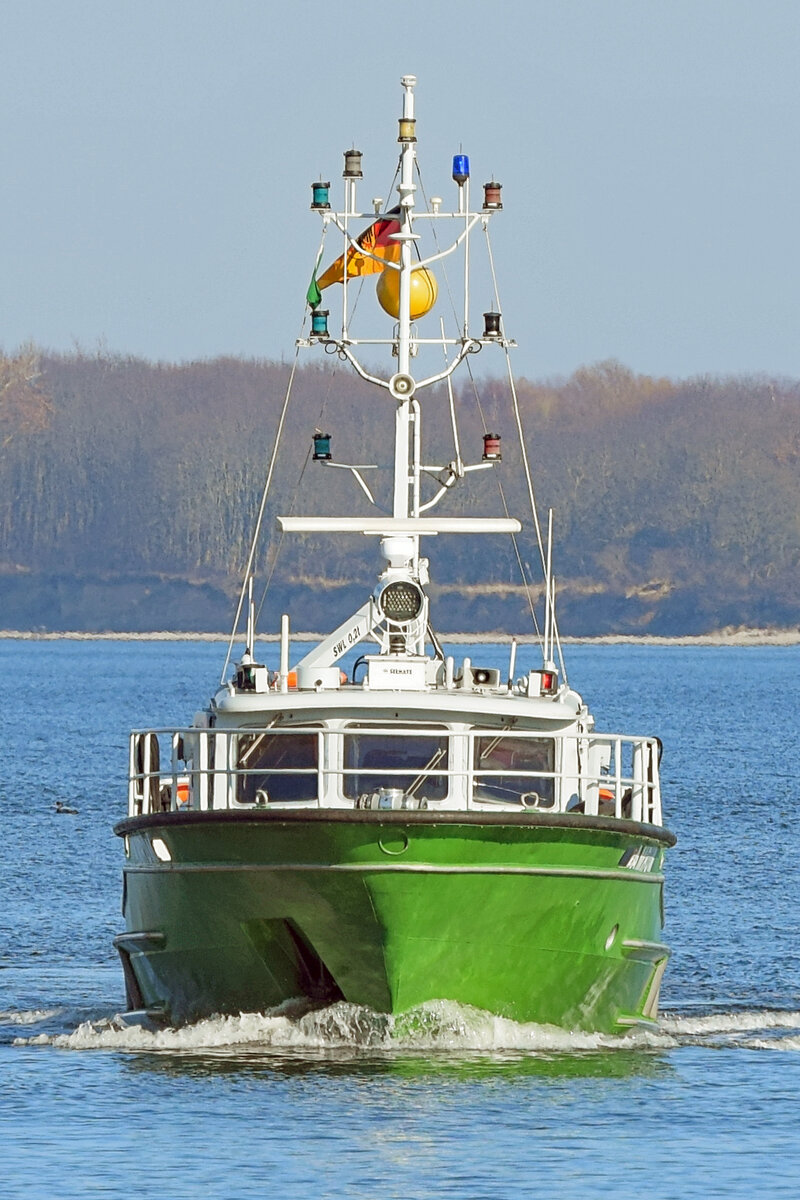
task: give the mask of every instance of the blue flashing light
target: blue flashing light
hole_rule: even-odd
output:
[[[463,185],[469,177],[470,173],[468,156],[464,154],[456,154],[453,159],[453,164],[452,177],[459,186]]]

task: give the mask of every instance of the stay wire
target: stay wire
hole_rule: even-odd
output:
[[[504,344],[504,352],[514,414],[521,451],[530,504],[542,566],[547,588],[552,586],[552,580],[547,579],[547,563],[532,475],[526,444],[517,389],[513,374],[508,346]],[[499,297],[499,292],[487,222],[484,226],[488,259],[489,263],[497,310],[502,313]],[[566,673],[559,633],[555,616],[555,606],[551,595],[547,600],[552,609],[552,627],[559,658],[562,677],[566,680]]]
[[[511,533],[511,539],[533,626],[537,636],[541,643],[542,637],[531,593],[531,584],[526,573],[516,535]],[[466,364],[484,433],[488,430],[471,364],[468,358]],[[498,288],[488,233],[488,222],[484,226],[486,235],[488,255],[496,305],[500,311]],[[447,293],[455,324],[459,325],[459,318],[445,263],[441,264]],[[497,481],[498,490],[506,517],[510,514],[502,483],[498,476]],[[421,171],[417,163],[417,173],[424,202],[428,210],[430,206],[426,193]],[[534,500],[533,513],[540,553],[542,555],[542,542],[538,518]],[[441,249],[437,234],[436,223],[432,221],[432,233],[437,252]],[[455,416],[453,412],[454,438],[456,445],[456,452],[459,457],[457,428],[455,424]],[[531,479],[523,445],[522,452],[526,467],[526,478]],[[529,484],[529,493],[533,485]],[[445,347],[445,361],[447,356]]]
[[[532,622],[536,634],[542,644],[542,632],[539,625],[531,592],[532,585],[527,575],[519,547],[517,535],[513,533],[510,535]],[[475,379],[472,370],[471,363],[467,361],[467,368],[484,433],[488,432],[488,428]],[[510,512],[502,482],[498,476],[496,480],[498,490],[506,518],[510,517]]]
[[[441,259],[437,267],[442,273],[455,324],[459,327],[459,318],[452,289],[447,271],[447,259]],[[419,180],[420,188],[427,212],[433,210],[426,193],[418,161],[416,167],[417,176]],[[432,236],[437,253],[442,252],[438,237],[437,228],[437,222],[434,220],[430,222]],[[414,243],[419,258],[421,257],[418,246]]]
[[[268,497],[278,457],[278,453],[297,369],[300,347],[296,346],[295,355],[279,419],[276,435],[265,481],[258,513],[252,537],[238,602],[221,676],[220,683],[224,683],[227,670],[230,662],[238,626],[248,589],[248,583],[256,553]],[[306,314],[304,314],[301,330],[301,335],[306,323]]]
[[[241,589],[229,639],[220,680],[223,684],[227,670],[230,663],[239,622],[243,608],[263,523],[267,500],[271,486],[290,400],[298,365],[300,347],[298,343],[303,336],[308,320],[308,305],[305,306],[298,339],[296,343],[295,354],[284,398],[256,521],[251,541]],[[313,273],[314,279],[323,256],[328,225],[324,222]],[[282,533],[270,573],[270,581],[281,549],[284,534]],[[266,595],[266,589],[258,609],[259,615]]]
[[[531,509],[543,571],[546,571],[546,557],[535,495],[531,469],[525,442],[518,397],[507,346],[504,348],[507,372],[517,430]],[[495,299],[498,311],[503,312],[500,303],[496,275],[487,223],[485,230],[487,251]]]
[[[272,557],[261,598],[256,613],[256,625],[259,620],[268,594],[285,538],[285,533],[282,529],[277,546]],[[295,506],[311,456],[312,445],[309,445],[301,470],[292,494],[288,515],[293,515]],[[317,429],[321,430],[325,411],[332,387],[333,379],[337,373],[335,367],[334,370],[326,373],[328,381],[328,386],[323,398],[317,422]]]

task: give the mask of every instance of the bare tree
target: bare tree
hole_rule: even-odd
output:
[[[53,410],[51,398],[42,383],[38,351],[31,345],[24,345],[13,355],[0,354],[0,445],[7,446],[16,435],[40,432],[48,427]]]

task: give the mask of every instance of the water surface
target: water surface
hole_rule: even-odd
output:
[[[796,812],[800,799],[794,767],[800,687],[800,647],[571,646],[567,658],[571,683],[588,698],[602,730],[661,735],[666,822],[680,838],[668,861],[666,939],[674,950],[663,988],[664,1019],[659,1033],[606,1039],[520,1025],[449,1004],[434,1005],[399,1027],[380,1015],[342,1004],[320,1012],[287,1011],[217,1020],[161,1034],[121,1027],[115,1016],[124,1006],[122,978],[110,941],[120,929],[121,844],[110,828],[124,813],[128,728],[186,722],[204,704],[219,675],[224,650],[216,643],[22,642],[0,641],[7,700],[0,714],[4,759],[0,782],[0,1133],[3,1197],[256,1197],[499,1197],[518,1196],[796,1197],[800,1191],[800,980]],[[456,647],[477,663],[506,666],[507,647]],[[73,818],[54,814],[57,799],[80,810]]]

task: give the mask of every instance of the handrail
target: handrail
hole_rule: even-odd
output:
[[[401,806],[478,811],[505,803],[511,810],[523,807],[633,819],[661,825],[658,739],[607,734],[488,728],[458,729],[411,723],[403,727],[378,725],[209,728],[135,730],[131,735],[129,754],[129,812],[131,816],[170,811],[249,808],[257,806],[347,807],[360,804],[367,792],[354,797],[348,778],[373,787],[377,805],[383,806],[382,790]],[[345,766],[344,738],[368,739],[409,739],[428,747],[421,766],[412,756],[408,762]],[[476,761],[476,738],[508,745],[526,742],[552,743],[552,767],[517,767],[511,757],[508,765],[481,767]],[[276,753],[281,739],[315,738],[314,750],[287,763],[283,751]],[[266,738],[263,760],[245,764],[240,757],[240,740]],[[425,797],[426,781],[443,790],[442,798]],[[431,755],[446,739],[447,746],[434,762]]]

